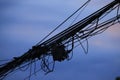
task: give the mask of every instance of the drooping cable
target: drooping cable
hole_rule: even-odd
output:
[[[31,60],[30,68],[29,72],[30,70],[29,74],[29,78],[28,79],[30,80],[32,72],[32,62]]]
[[[112,18],[101,23],[97,24],[94,26],[92,26],[83,30],[79,32],[80,34],[83,33],[82,35],[79,35],[79,38],[80,38],[79,41],[75,41],[74,44],[80,41],[81,40],[83,41],[81,43],[85,42],[87,38],[88,41],[89,38],[98,34],[101,34],[102,33],[111,26],[117,23],[118,23],[117,18],[120,18],[120,14],[117,16]],[[81,44],[79,44],[74,47],[75,48]],[[73,44],[69,44],[68,46],[72,45]],[[75,39],[75,40],[78,39],[78,37],[76,38]],[[68,42],[67,41],[67,43],[68,43]],[[88,49],[88,48],[87,47],[87,49]]]
[[[23,64],[27,62],[31,62],[29,63],[32,64],[31,61],[35,62],[34,61],[34,59],[38,57],[34,56],[33,57],[34,53],[30,54],[26,54],[21,57],[20,56],[18,61],[18,59],[13,60],[13,63],[11,60],[10,64],[11,63],[15,64],[12,66],[10,65],[12,64],[8,65],[7,69],[8,68],[11,70],[5,70],[2,72],[6,74],[2,74],[1,76],[3,76],[3,77],[7,75],[8,73],[14,71],[12,70],[16,70],[16,66],[17,67],[21,64]],[[108,28],[106,27],[101,28],[95,27],[97,28],[88,28],[90,29],[85,31],[89,31],[85,33],[81,35],[80,34],[80,38],[76,37],[73,37],[77,39],[81,39],[79,38],[87,40],[89,38],[86,38],[94,35],[95,35],[99,32],[103,31]],[[49,60],[45,57],[47,56],[51,56],[46,53],[46,55],[44,57],[40,57],[40,58],[42,61],[41,65],[42,64],[42,66],[41,66],[43,71],[46,72],[52,71],[49,65],[50,65],[50,64]],[[82,46],[82,42],[78,40],[78,43],[79,41],[81,46]],[[72,46],[74,41],[75,44],[75,39],[74,40],[72,43]],[[87,52],[86,48],[85,51],[86,52]],[[35,51],[36,52],[34,49],[33,52]],[[43,56],[45,54],[41,55]],[[6,66],[8,64],[7,62]],[[84,46],[83,47],[84,49]],[[28,59],[25,59],[26,58]],[[24,63],[21,63],[22,62]],[[32,76],[32,73],[31,74]]]
[[[86,55],[88,52],[88,41],[86,37],[87,44],[87,46],[86,50],[82,43],[80,39],[79,35],[76,34],[76,36],[84,52]]]
[[[36,70],[36,62],[34,62],[34,74],[36,77],[36,72],[35,74]]]
[[[66,60],[71,60],[73,56],[73,52],[74,46],[74,35],[72,38],[72,45],[71,52],[71,56],[67,58],[69,59]]]

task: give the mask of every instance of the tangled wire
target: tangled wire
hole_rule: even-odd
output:
[[[69,60],[72,59],[73,55],[73,49],[77,47],[79,45],[81,45],[82,48],[87,55],[88,51],[88,39],[93,36],[99,34],[103,32],[108,28],[113,25],[119,22],[120,15],[119,12],[119,8],[120,4],[118,4],[106,12],[107,13],[100,17],[99,17],[92,21],[92,23],[86,27],[77,32],[73,35],[65,40],[61,41],[62,42],[56,41],[51,44],[47,45],[45,44],[43,45],[40,41],[40,46],[38,42],[38,44],[32,47],[32,49],[28,50],[26,53],[19,57],[15,57],[8,62],[0,65],[0,80],[2,80],[10,73],[17,70],[25,71],[29,69],[30,73],[28,77],[25,78],[25,80],[28,79],[30,80],[31,76],[36,75],[39,71],[43,71],[46,75],[54,70],[55,63],[56,61],[60,62],[65,60]],[[101,23],[100,24],[100,20],[116,8],[117,8],[117,16],[114,17]],[[83,42],[86,42],[86,48],[84,47]],[[57,37],[56,36],[49,40],[52,42],[53,39]],[[37,65],[38,67],[40,62],[40,68],[37,68]],[[77,11],[75,13],[70,16],[70,17],[76,13]],[[64,22],[61,24],[60,24],[61,26]],[[68,19],[64,20],[67,21],[67,20]],[[56,27],[55,31],[57,29]],[[90,18],[85,18],[88,19]],[[89,1],[91,0],[87,0]]]

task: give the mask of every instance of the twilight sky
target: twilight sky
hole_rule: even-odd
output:
[[[51,31],[59,24],[77,9],[85,2],[88,0],[0,0],[0,60],[7,60],[11,59],[16,56],[20,56],[21,55],[37,43],[46,35]],[[86,56],[81,48],[82,47],[77,47],[74,51],[74,55],[71,61],[57,62],[55,68],[54,72],[50,73],[47,75],[45,75],[41,72],[38,73],[37,76],[33,76],[30,80],[90,80],[115,80],[115,77],[120,76],[120,28],[120,24],[115,24],[117,25],[112,26],[107,30],[103,33],[93,37],[89,39],[89,52]],[[81,14],[80,19],[99,9],[114,0],[91,0],[91,1],[84,11]],[[24,80],[25,77],[29,75],[29,71],[23,72],[17,71],[17,72],[13,74],[6,78],[6,80]],[[66,28],[68,23],[67,23],[59,29],[53,34],[55,34],[61,31]],[[115,13],[111,13],[112,16],[116,15]],[[5,62],[0,62],[0,64]]]

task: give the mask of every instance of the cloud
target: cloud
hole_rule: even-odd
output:
[[[119,32],[120,34],[120,30],[119,25],[120,27],[119,23],[115,25],[114,25],[109,28],[104,32],[101,34],[97,35],[91,39],[90,40],[90,44],[100,48],[111,50],[118,50],[119,51],[120,44],[119,40],[120,42],[120,37]]]
[[[40,27],[38,30],[38,27],[29,26],[25,25],[27,26],[23,25],[13,25],[13,26],[6,28],[0,33],[4,34],[2,36],[4,39],[5,37],[9,39],[13,39],[16,40],[21,41],[25,42],[23,41],[28,42],[33,42],[34,40],[37,41],[35,40],[40,40],[41,38],[42,37],[49,32],[49,29]]]
[[[118,22],[116,25],[112,26],[106,31],[107,35],[112,37],[113,38],[120,38],[120,34],[119,36],[120,32],[120,26],[119,28],[120,24]]]
[[[21,0],[23,1],[10,0],[13,2],[8,2],[9,5],[6,4],[6,1],[4,4],[8,5],[6,6],[3,5],[3,10],[0,14],[1,19],[0,36],[1,36],[0,43],[0,49],[1,53],[0,54],[1,59],[6,58],[4,57],[8,56],[8,58],[12,56],[20,55],[26,51],[37,42],[52,30],[54,26],[52,26],[57,24],[70,14],[72,13],[74,9],[76,9],[85,1],[77,0],[71,0],[73,1],[67,0],[50,0],[52,1],[44,0],[45,1],[37,0]],[[118,64],[120,63],[119,52],[120,48],[118,40],[120,36],[119,37],[119,32],[120,32],[118,27],[119,25],[117,24],[109,29],[105,32],[89,40],[90,45],[90,51],[86,56],[79,48],[74,51],[74,55],[72,60],[67,62],[58,63],[55,67],[55,72],[51,73],[46,76],[42,77],[42,80],[73,80],[77,79],[86,80],[90,79],[93,80],[111,80],[115,78],[113,77],[117,75],[120,73],[117,73],[119,70],[120,65]],[[91,7],[88,7],[86,11],[87,12],[89,13],[89,11],[93,12],[93,8],[99,7],[108,2],[107,0],[101,1],[103,0],[94,0],[94,3],[90,2],[92,3]],[[20,73],[21,74],[20,79],[23,79],[25,75],[18,72],[15,76],[9,77],[9,80],[12,80],[19,77]],[[41,79],[41,74],[43,73],[39,72],[37,76],[33,76],[33,80],[37,79]],[[29,71],[24,74],[29,74]],[[84,13],[85,16],[88,13]],[[115,42],[114,40],[110,39],[115,39]],[[14,2],[14,5],[10,5],[13,4]],[[114,27],[116,26],[117,28]],[[117,47],[117,52],[116,50]],[[36,66],[39,67],[41,66]]]

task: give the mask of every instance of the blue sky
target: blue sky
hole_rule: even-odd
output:
[[[74,11],[79,8],[79,6],[86,2],[85,0],[43,0],[45,1],[39,0],[0,0],[0,60],[8,59],[8,60],[15,56],[20,56],[34,45],[37,43],[46,35],[51,31]],[[89,40],[89,52],[86,56],[81,48],[82,47],[77,47],[74,51],[74,55],[72,60],[68,61],[61,62],[61,63],[57,62],[55,68],[54,72],[51,73],[45,76],[42,72],[40,72],[35,76],[32,77],[31,80],[40,80],[38,79],[45,80],[90,80],[88,79],[95,80],[115,80],[115,77],[120,76],[120,28],[120,24],[116,24],[116,25],[110,27],[108,30],[101,34],[93,37]],[[105,5],[109,3],[114,0],[92,0],[88,6],[85,11],[82,12],[82,17],[87,15],[97,10]],[[6,80],[22,80],[27,76],[29,75],[29,71],[23,72],[18,71],[14,74],[9,76]],[[66,28],[68,26],[65,26],[67,25],[63,26],[58,30],[53,34],[55,34],[62,30]],[[111,15],[115,15],[117,14],[113,14]]]

